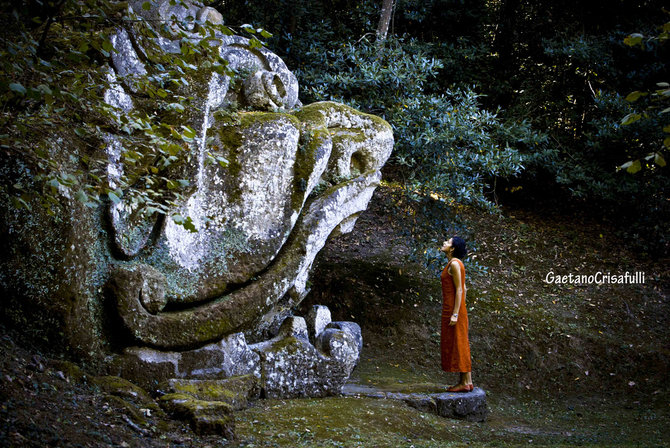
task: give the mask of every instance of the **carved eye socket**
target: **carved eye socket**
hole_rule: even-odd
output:
[[[284,98],[286,95],[286,89],[285,89],[283,81],[281,79],[278,74],[274,74],[272,81],[272,84],[278,93],[281,98]]]
[[[353,175],[360,175],[366,171],[367,165],[364,155],[361,151],[356,151],[358,152],[353,153],[351,157],[350,164],[350,173]]]

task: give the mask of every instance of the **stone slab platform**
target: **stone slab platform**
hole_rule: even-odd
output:
[[[423,412],[429,412],[443,417],[478,422],[485,421],[488,411],[485,390],[476,387],[472,392],[462,393],[452,393],[448,392],[431,394],[407,393],[390,392],[367,386],[355,384],[346,384],[341,392],[343,396],[360,396],[369,398],[390,399],[401,401]]]

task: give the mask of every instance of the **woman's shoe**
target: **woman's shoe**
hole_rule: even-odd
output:
[[[470,392],[470,386],[466,385],[454,385],[456,386],[449,387],[447,390],[447,392]]]
[[[473,384],[469,384],[468,387],[470,392],[472,392],[474,390],[474,386]]]

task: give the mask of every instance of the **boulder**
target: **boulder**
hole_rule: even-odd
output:
[[[273,398],[318,397],[339,394],[357,363],[360,356],[356,336],[347,330],[328,328],[320,333],[314,344],[310,343],[304,317],[291,316],[283,322],[277,335],[273,338],[249,346],[260,358],[260,380],[265,396]],[[331,315],[326,306],[317,306],[311,311],[318,310],[321,315]]]

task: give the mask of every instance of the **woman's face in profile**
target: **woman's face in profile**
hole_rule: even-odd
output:
[[[439,251],[441,251],[445,253],[448,253],[452,247],[453,242],[453,238],[451,238],[448,240],[443,242],[443,244]]]

